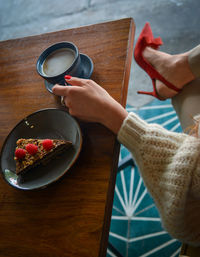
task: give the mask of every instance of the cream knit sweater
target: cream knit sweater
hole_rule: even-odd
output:
[[[131,151],[138,166],[146,186],[154,200],[160,214],[164,228],[174,237],[183,242],[195,245],[200,245],[200,139],[181,133],[177,133],[168,131],[159,125],[155,124],[148,124],[133,113],[129,113],[128,117],[124,121],[118,134],[118,140]]]

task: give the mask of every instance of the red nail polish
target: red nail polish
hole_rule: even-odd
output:
[[[70,80],[72,77],[73,76],[67,75],[66,74],[64,78],[67,80]]]

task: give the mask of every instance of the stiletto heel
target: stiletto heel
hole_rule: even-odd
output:
[[[153,66],[145,60],[142,54],[144,50],[147,46],[151,47],[157,50],[159,46],[163,44],[162,40],[160,37],[156,38],[153,37],[153,34],[149,23],[147,22],[144,27],[140,35],[136,44],[134,52],[134,56],[135,60],[140,67],[149,75],[152,80],[153,87],[153,91],[151,92],[142,91],[138,91],[139,94],[144,94],[151,95],[159,99],[160,100],[164,100],[157,94],[156,87],[156,80],[159,80],[169,88],[177,92],[178,92],[182,91],[166,80],[161,74],[157,72]]]

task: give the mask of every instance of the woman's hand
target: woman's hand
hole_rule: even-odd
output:
[[[128,114],[126,110],[116,101],[100,86],[92,80],[78,78],[74,77],[66,76],[66,81],[72,86],[65,86],[55,85],[53,88],[53,93],[56,95],[63,96],[65,105],[69,108],[69,112],[71,115],[86,121],[94,122],[98,122],[104,125],[110,129],[117,134],[121,126],[123,121]]]

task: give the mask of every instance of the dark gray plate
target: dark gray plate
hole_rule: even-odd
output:
[[[89,79],[91,77],[93,70],[93,64],[92,59],[88,56],[84,54],[80,53],[82,69],[83,71],[82,70],[82,75],[80,77],[85,79]],[[52,89],[54,85],[45,80],[44,82],[45,84],[46,89],[51,93],[52,93]]]
[[[82,136],[80,128],[76,120],[67,113],[66,111],[58,109],[45,109],[36,112],[30,115],[18,123],[14,129],[10,133],[7,137],[2,148],[0,164],[1,166],[1,171],[4,178],[9,184],[17,188],[25,190],[31,190],[45,187],[53,182],[57,181],[60,178],[67,172],[74,163],[78,157],[82,146]],[[68,140],[72,142],[73,146],[60,155],[59,157],[52,160],[45,166],[41,165],[33,169],[25,174],[23,181],[15,174],[15,167],[14,154],[16,146],[16,141],[20,138],[39,138],[43,139],[47,138]]]

